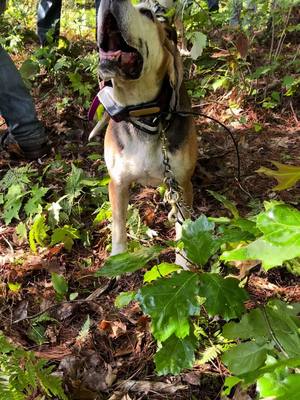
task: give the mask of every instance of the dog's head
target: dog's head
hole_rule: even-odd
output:
[[[172,86],[178,86],[181,82],[182,77],[181,64],[174,37],[170,36],[170,31],[157,19],[148,2],[141,3],[135,6],[133,6],[130,0],[102,0],[99,10],[98,21],[98,38],[100,53],[100,74],[104,80],[114,79],[135,81],[144,78],[152,74],[156,74],[158,83],[168,72]]]

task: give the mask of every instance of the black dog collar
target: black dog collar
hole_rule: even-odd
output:
[[[138,128],[150,134],[156,134],[159,130],[160,118],[162,113],[167,115],[166,119],[168,119],[168,113],[170,110],[170,104],[173,94],[173,90],[170,85],[168,78],[165,78],[162,88],[157,98],[153,101],[131,106],[124,107],[115,102],[112,95],[113,90],[111,81],[104,82],[102,87],[93,101],[88,114],[89,121],[93,119],[99,105],[102,104],[106,111],[113,120],[117,122],[126,121],[131,123]]]

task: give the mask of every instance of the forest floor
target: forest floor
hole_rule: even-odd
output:
[[[167,399],[171,398],[213,400],[219,399],[223,381],[227,371],[218,359],[209,364],[197,365],[190,371],[186,371],[177,376],[160,377],[156,375],[152,358],[155,351],[155,344],[149,331],[149,322],[135,302],[120,310],[115,307],[114,300],[120,292],[137,289],[141,284],[143,275],[139,272],[121,277],[116,281],[94,277],[94,272],[100,268],[108,255],[107,247],[110,241],[109,224],[107,220],[94,230],[89,248],[77,242],[70,253],[64,251],[62,247],[32,255],[28,245],[16,237],[14,224],[0,226],[0,272],[1,282],[19,282],[22,288],[16,292],[8,291],[5,283],[0,288],[0,329],[15,343],[34,351],[37,356],[45,358],[56,364],[58,373],[63,377],[70,399],[78,400],[99,399]],[[262,166],[271,167],[270,160],[300,165],[300,115],[296,113],[300,105],[298,97],[291,106],[288,100],[281,106],[273,110],[267,110],[250,101],[245,101],[239,118],[228,122],[239,145],[239,154],[241,162],[241,178],[237,180],[237,158],[232,141],[222,128],[202,117],[196,119],[199,136],[199,159],[193,180],[194,190],[194,208],[196,213],[212,216],[226,216],[227,212],[207,191],[211,190],[224,194],[235,203],[242,215],[259,212],[264,200],[282,200],[297,206],[300,202],[299,187],[280,192],[272,192],[273,180],[255,172]],[[65,112],[58,113],[55,105],[57,100],[54,83],[48,82],[34,91],[38,114],[50,134],[52,153],[40,161],[31,164],[42,173],[58,154],[69,164],[74,162],[93,176],[104,175],[104,159],[95,160],[91,155],[96,153],[103,154],[103,137],[99,137],[99,144],[89,145],[87,138],[92,126],[86,120],[85,110],[74,101]],[[267,273],[257,268],[249,274],[247,284],[252,301],[263,304],[269,297],[277,297],[291,301],[300,301],[300,279],[283,268],[273,269]],[[166,222],[167,211],[156,189],[133,187],[131,202],[139,211],[143,223],[158,233],[156,241],[173,238],[174,230]],[[224,94],[212,93],[202,101],[201,111],[226,123],[228,110]],[[51,280],[50,272],[63,273],[69,285],[69,291],[79,293],[77,300],[57,302]],[[43,344],[37,345],[28,332],[34,328],[33,319],[46,310],[54,321],[47,321]],[[12,160],[0,153],[0,179],[9,168],[25,165],[24,161]],[[59,190],[65,184],[63,174],[58,169],[47,182]],[[88,314],[90,318],[90,328],[86,335],[79,335]],[[253,122],[259,122],[262,130],[255,132]],[[85,220],[87,226],[91,226],[91,215],[87,214]],[[248,117],[245,123],[237,122],[242,115]],[[92,45],[82,42],[81,46],[87,49]],[[167,254],[166,259],[173,260],[174,254]]]

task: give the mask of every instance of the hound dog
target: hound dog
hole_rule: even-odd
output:
[[[110,117],[104,144],[104,156],[111,180],[109,186],[109,197],[112,209],[112,247],[111,256],[127,251],[126,218],[129,196],[129,187],[133,182],[155,186],[161,184],[164,178],[164,162],[160,135],[163,128],[165,132],[168,144],[167,150],[171,168],[183,192],[184,201],[191,206],[193,198],[191,179],[197,159],[197,140],[192,118],[176,114],[177,111],[190,111],[190,102],[182,81],[183,73],[182,65],[176,42],[168,27],[158,21],[147,2],[133,6],[130,0],[101,0],[98,17],[98,43],[100,51],[100,74],[105,83],[104,87],[99,93],[100,99]],[[181,225],[176,223],[176,237],[180,239]],[[178,254],[176,262],[182,264],[182,260]]]

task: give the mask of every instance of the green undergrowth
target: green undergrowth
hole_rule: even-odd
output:
[[[38,398],[54,398],[62,400],[68,400],[62,387],[61,381],[57,376],[53,375],[54,366],[48,366],[47,361],[36,358],[32,352],[24,350],[11,344],[0,331],[0,397],[4,400],[27,400],[30,398],[37,398],[38,393],[44,396]]]
[[[300,211],[286,204],[273,201],[264,203],[264,211],[250,218],[242,218],[234,204],[221,195],[211,192],[232,213],[232,218],[210,218],[202,215],[195,221],[184,221],[182,239],[171,247],[167,244],[161,247],[143,247],[131,253],[126,253],[110,257],[95,275],[113,277],[142,269],[151,261],[153,266],[144,273],[144,285],[137,291],[121,293],[116,300],[116,307],[124,307],[132,301],[137,301],[145,314],[151,317],[151,332],[157,343],[157,350],[154,359],[158,375],[177,374],[193,365],[212,361],[219,356],[232,375],[225,380],[224,396],[229,394],[233,386],[239,383],[246,387],[256,382],[260,398],[274,395],[276,399],[296,398],[300,379],[297,367],[300,367],[300,322],[298,315],[300,308],[300,303],[290,304],[276,297],[266,302],[254,304],[250,310],[244,306],[250,298],[247,288],[247,278],[240,280],[234,274],[237,260],[240,264],[253,259],[253,266],[260,265],[264,271],[283,266],[299,276],[300,238]],[[177,250],[184,251],[188,262],[186,269],[172,263],[156,262],[161,253],[175,246]],[[272,380],[272,385],[267,385],[268,379]]]

